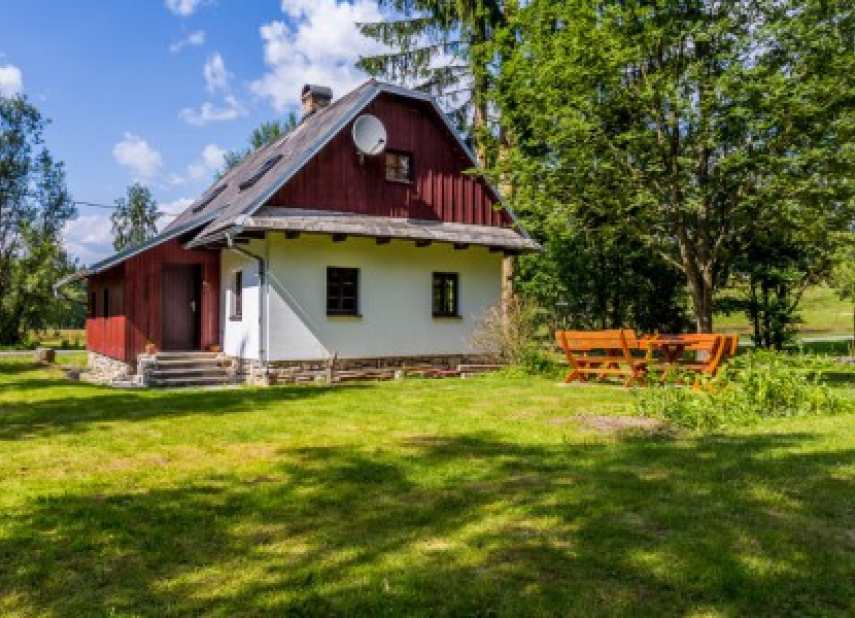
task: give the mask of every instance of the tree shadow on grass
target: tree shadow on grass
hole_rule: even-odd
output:
[[[35,374],[29,378],[19,377],[7,384],[0,384],[0,441],[27,439],[43,436],[83,431],[93,424],[116,421],[138,422],[150,419],[197,415],[236,414],[253,410],[259,407],[290,402],[308,401],[327,396],[341,389],[364,389],[372,387],[366,384],[339,386],[333,388],[313,386],[262,388],[194,388],[166,390],[142,390],[118,389],[65,380],[55,374],[36,373],[32,365],[27,369]],[[43,399],[37,394],[59,388],[63,390],[55,398]],[[9,366],[0,362],[0,369]]]
[[[683,615],[707,611],[734,615],[849,614],[855,609],[855,543],[850,524],[855,508],[853,477],[855,451],[814,452],[810,435],[772,435],[679,441],[634,438],[615,444],[536,445],[511,443],[487,435],[415,436],[384,450],[325,447],[284,450],[265,476],[244,478],[232,471],[175,489],[56,495],[39,499],[21,512],[8,513],[0,544],[0,594],[9,607],[35,614],[86,615],[110,611],[150,615],[592,615]]]

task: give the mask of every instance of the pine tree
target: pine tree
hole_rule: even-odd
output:
[[[490,115],[487,93],[493,85],[499,56],[491,42],[499,30],[506,22],[506,12],[511,10],[511,2],[499,0],[455,0],[448,2],[433,0],[378,0],[379,8],[392,11],[396,17],[387,21],[359,24],[361,32],[391,48],[389,53],[361,58],[357,65],[374,77],[427,92],[437,97],[463,133],[468,134],[477,144],[477,154],[482,166],[489,158],[490,135],[499,133],[498,125]]]

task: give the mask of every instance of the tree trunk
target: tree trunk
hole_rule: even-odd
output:
[[[693,315],[698,333],[711,333],[713,328],[713,286],[709,276],[700,270],[692,260],[688,259],[685,250],[683,256],[683,262],[693,306]]]

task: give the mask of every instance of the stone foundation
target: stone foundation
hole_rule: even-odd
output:
[[[392,357],[351,359],[340,359],[320,361],[269,361],[266,375],[262,370],[259,361],[231,357],[237,379],[249,384],[260,385],[318,382],[330,383],[354,379],[381,379],[402,378],[408,375],[441,375],[445,373],[454,373],[462,365],[484,366],[491,361],[484,356],[472,355],[438,355],[432,356]]]
[[[134,373],[134,369],[131,364],[95,352],[89,351],[87,363],[88,367],[88,378],[94,381],[101,382],[111,382],[119,380],[128,380]]]

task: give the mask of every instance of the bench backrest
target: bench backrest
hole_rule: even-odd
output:
[[[616,329],[614,330],[584,331],[556,331],[556,339],[569,358],[575,353],[584,354],[591,352],[600,351],[609,356],[617,356],[628,359],[632,359],[629,350],[639,347],[634,331],[627,329]]]
[[[692,343],[686,346],[686,350],[695,351],[701,353],[705,353],[705,356],[699,355],[698,361],[706,364],[705,371],[711,374],[715,374],[724,355],[728,353],[731,345],[731,341],[727,336],[715,334],[691,334]]]
[[[728,357],[734,356],[737,352],[739,344],[739,335],[726,335],[727,343],[725,353]]]

